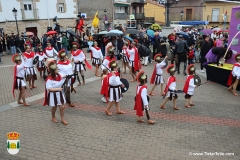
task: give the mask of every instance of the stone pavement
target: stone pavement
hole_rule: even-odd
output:
[[[41,94],[33,98],[30,107],[17,106],[12,103],[15,99],[10,99],[0,106],[0,160],[29,160],[34,159],[45,160],[66,159],[87,160],[89,159],[94,160],[98,159],[107,160],[133,160],[137,159],[162,160],[171,160],[214,159],[218,160],[233,159],[240,160],[240,115],[239,98],[230,94],[225,87],[215,83],[209,82],[196,89],[193,99],[196,106],[188,109],[184,107],[184,94],[180,94],[177,103],[180,110],[175,112],[172,108],[172,101],[166,104],[167,109],[163,110],[158,107],[163,100],[159,94],[160,90],[159,87],[155,89],[156,96],[150,98],[150,115],[157,123],[151,126],[144,123],[140,124],[136,122],[135,113],[133,109],[136,85],[136,82],[130,83],[129,91],[125,93],[123,99],[120,103],[121,109],[127,113],[124,115],[119,115],[115,114],[115,107],[112,108],[113,116],[107,116],[104,112],[106,104],[101,101],[101,95],[99,94],[101,82],[99,78],[93,78],[94,73],[89,70],[88,83],[76,88],[78,94],[72,94],[72,100],[77,106],[73,108],[67,108],[65,112],[66,119],[70,124],[66,126],[60,123],[51,123],[51,117],[50,108],[42,106],[43,102],[42,87],[40,83],[44,84],[43,80],[39,80],[39,91],[34,93],[30,90],[31,95]],[[20,133],[20,140],[21,142],[19,154],[13,156],[8,153],[6,145],[7,139],[6,133],[13,131]],[[7,76],[1,76],[1,85],[11,85],[12,79],[11,74],[6,71],[6,67],[0,67],[0,71],[9,75]],[[181,75],[177,75],[177,88],[182,90],[186,76]],[[147,67],[143,67],[150,79],[154,64],[149,64]],[[123,77],[129,80],[131,79],[130,74],[124,74]],[[168,75],[164,70],[164,77],[166,81]],[[10,90],[5,89],[5,93],[1,92],[1,97]],[[59,111],[57,111],[57,119],[59,120]],[[206,77],[201,79],[205,81]]]

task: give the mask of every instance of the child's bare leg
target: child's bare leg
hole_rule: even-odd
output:
[[[160,108],[165,109],[166,109],[165,104],[171,99],[167,98],[166,98],[162,104],[161,103]]]
[[[149,95],[154,96],[154,94],[152,93],[155,88],[155,87],[158,85],[154,84],[149,94]]]

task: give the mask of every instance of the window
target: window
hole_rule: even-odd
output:
[[[59,11],[60,13],[64,13],[64,3],[59,3],[58,5]]]
[[[214,8],[216,9],[212,9],[212,22],[218,22],[219,21],[219,17],[220,9],[218,8]]]
[[[27,11],[28,10],[32,10],[32,5],[30,4],[24,4],[24,10]]]

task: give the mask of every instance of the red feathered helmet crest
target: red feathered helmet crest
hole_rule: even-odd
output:
[[[192,65],[189,65],[187,70],[188,72],[188,74],[194,74],[195,73],[195,69],[194,64],[190,64]]]
[[[156,62],[160,62],[161,60],[162,54],[156,54],[154,57],[154,61]]]
[[[118,66],[115,60],[111,60],[108,65],[109,68],[116,68]]]
[[[52,69],[53,70],[55,71],[57,68],[57,66],[54,60],[52,61],[50,61],[47,66],[49,73]]]
[[[78,49],[79,48],[79,44],[77,42],[73,42],[72,44],[73,48],[75,45]]]
[[[175,69],[173,64],[171,65],[169,65],[167,69],[166,68],[167,73],[171,73],[175,72]]]
[[[136,79],[139,83],[142,83],[147,82],[147,75],[145,75],[145,72],[143,70],[137,74]]]
[[[240,53],[239,53],[235,55],[235,58],[236,62],[240,61]]]
[[[12,62],[15,63],[16,63],[21,60],[21,58],[18,54],[14,54],[12,57]]]
[[[58,52],[58,56],[61,60],[64,59],[65,55],[66,57],[66,53],[65,49],[63,49]]]

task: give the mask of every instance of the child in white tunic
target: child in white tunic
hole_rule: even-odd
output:
[[[103,55],[101,50],[102,49],[98,47],[98,43],[96,42],[94,42],[94,47],[90,47],[91,54],[92,64],[92,65],[96,67],[95,74],[95,76],[100,77],[100,75],[98,73],[98,69],[101,64],[101,62],[103,59]]]
[[[104,87],[108,87],[109,94],[108,92],[109,98],[109,102],[110,102],[107,107],[105,111],[106,114],[110,116],[113,114],[110,111],[111,107],[115,104],[116,106],[117,114],[124,114],[126,113],[120,110],[119,102],[122,98],[121,87],[125,87],[124,86],[120,80],[119,73],[116,71],[118,70],[116,61],[111,61],[110,63],[110,67],[112,72],[110,73],[109,73],[108,77],[106,77],[108,81],[108,86],[104,86]]]
[[[26,83],[24,81],[25,70],[24,70],[25,68],[24,63],[22,61],[21,57],[16,54],[14,54],[12,59],[15,64],[16,62],[16,65],[14,67],[14,79],[12,91],[14,98],[15,96],[14,91],[16,90],[20,90],[19,95],[17,103],[19,104],[23,104],[25,106],[29,106],[30,104],[26,102],[26,98],[25,100],[26,94]],[[20,100],[22,99],[23,101]]]
[[[57,120],[55,116],[55,113],[57,109],[57,106],[59,106],[60,112],[61,120],[63,124],[67,125],[68,123],[64,118],[64,111],[65,107],[64,105],[66,102],[62,88],[62,86],[65,80],[59,73],[58,75],[58,70],[56,65],[54,62],[50,62],[48,67],[50,72],[50,74],[47,79],[46,82],[45,100],[44,105],[48,105],[52,107],[52,111],[51,109],[52,115],[52,120],[53,122],[57,122]]]
[[[38,53],[37,51],[36,56],[40,57],[39,58],[39,60],[36,65],[37,65],[37,68],[40,74],[41,79],[42,78],[45,72],[45,63],[44,65],[45,59],[47,59],[48,58],[45,53],[44,53],[42,49],[42,45],[40,44],[36,47],[38,47]]]

